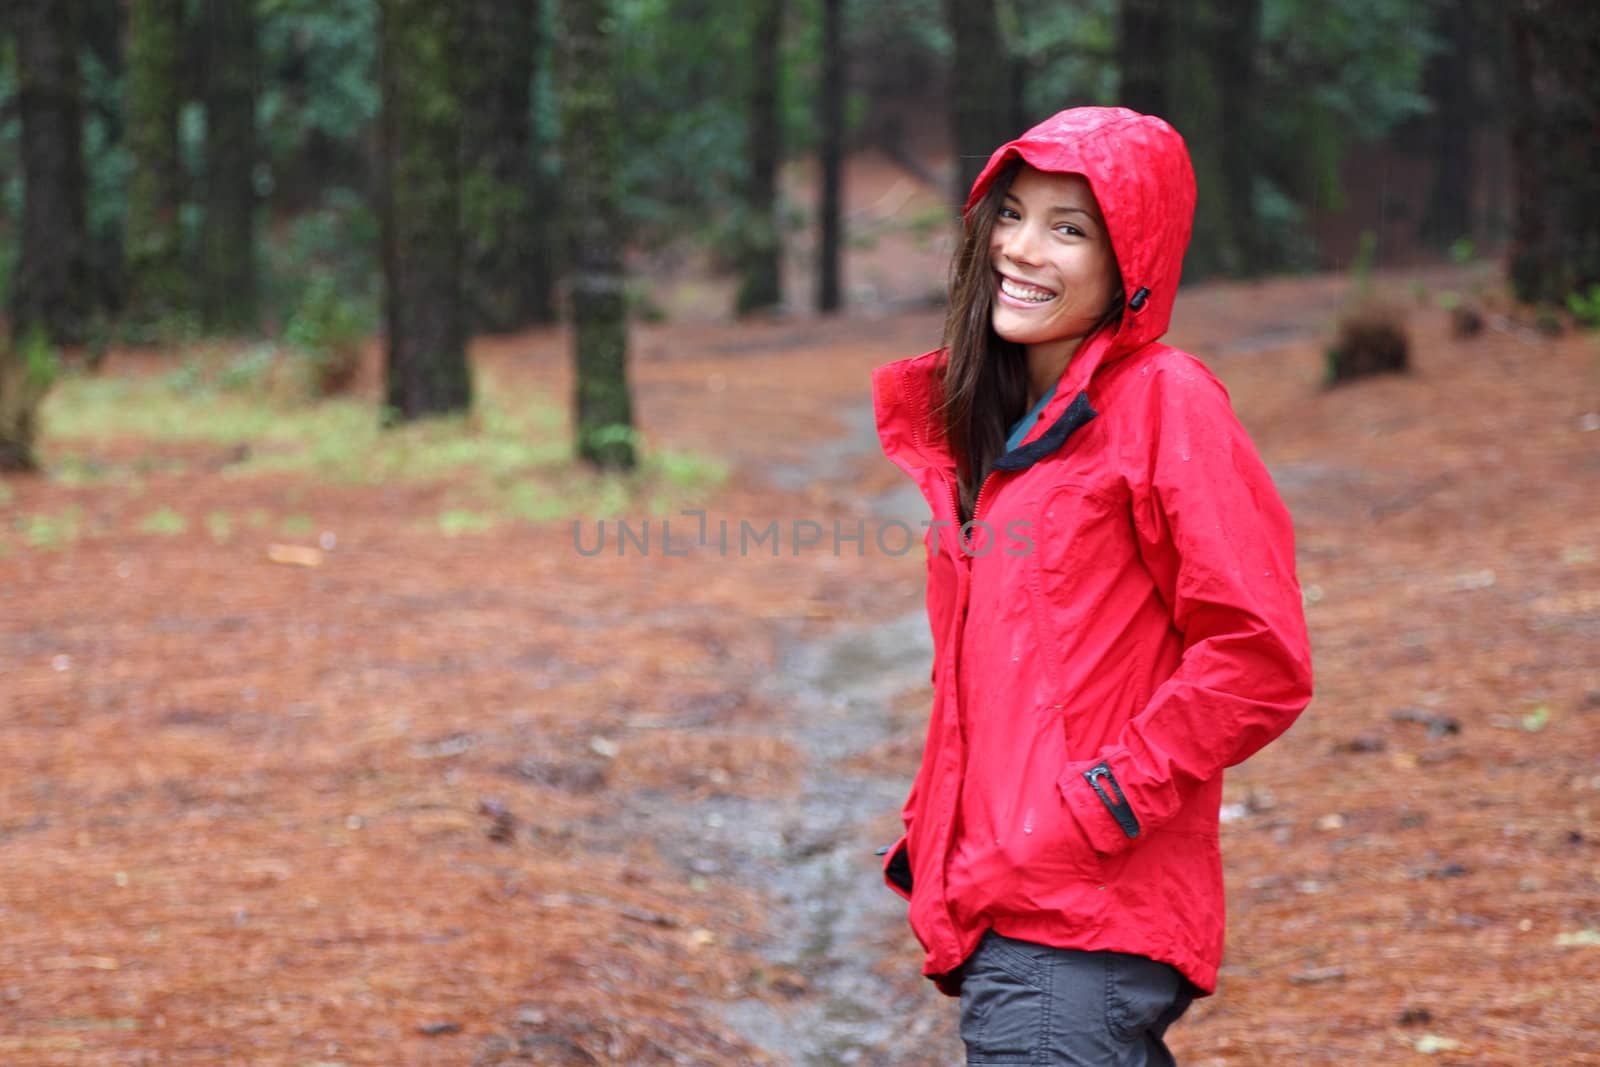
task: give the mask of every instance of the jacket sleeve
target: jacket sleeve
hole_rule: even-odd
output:
[[[1292,521],[1249,437],[1233,414],[1224,388],[1201,364],[1161,365],[1143,396],[1142,428],[1147,436],[1131,455],[1133,516],[1139,551],[1184,643],[1178,667],[1095,759],[1069,764],[1058,781],[1063,795],[1097,852],[1109,855],[1124,850],[1175,815],[1194,788],[1257,751],[1288,728],[1312,697],[1310,652],[1295,566]]]

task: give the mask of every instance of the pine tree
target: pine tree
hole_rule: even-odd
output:
[[[382,218],[387,336],[385,421],[402,421],[468,409],[471,401],[471,377],[466,353],[467,327],[462,288],[461,181],[459,150],[462,105],[457,93],[463,0],[383,0],[381,11],[380,74],[382,89]]]
[[[252,5],[234,0],[207,0],[205,10],[206,175],[201,243],[200,306],[208,330],[249,330],[256,322],[255,166],[257,161],[255,119],[259,65]]]
[[[622,259],[625,231],[619,195],[619,134],[612,36],[614,21],[608,0],[560,0],[563,53],[563,179],[570,248],[569,288],[573,321],[576,389],[574,422],[578,455],[601,467],[631,468],[636,461],[627,368],[628,350],[624,275]]]

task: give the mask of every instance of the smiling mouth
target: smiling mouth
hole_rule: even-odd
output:
[[[1041,304],[1054,299],[1057,295],[1054,291],[1023,282],[1001,274],[999,286],[1001,292],[1015,302],[1026,304]]]

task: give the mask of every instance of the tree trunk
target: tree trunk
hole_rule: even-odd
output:
[[[126,254],[130,296],[128,309],[136,322],[154,323],[186,306],[186,288],[182,265],[179,212],[182,196],[178,132],[183,0],[141,0],[131,5],[128,52],[128,120],[133,169],[128,191]]]
[[[620,133],[613,52],[611,4],[605,0],[560,0],[563,95],[563,179],[570,248],[569,290],[574,328],[576,446],[581,458],[604,468],[632,468],[635,463],[634,434],[627,371],[627,329],[622,251],[626,234],[619,196]]]
[[[1532,302],[1553,302],[1600,284],[1600,213],[1593,208],[1600,199],[1600,38],[1600,9],[1585,0],[1521,0],[1508,8],[1512,45],[1512,140],[1516,212],[1513,224],[1510,273],[1520,299]]]
[[[1472,83],[1472,62],[1476,49],[1477,0],[1457,0],[1439,8],[1435,30],[1444,40],[1444,47],[1430,58],[1425,79],[1426,92],[1434,107],[1430,125],[1435,169],[1429,200],[1419,231],[1424,241],[1441,248],[1472,233],[1471,196],[1474,176],[1473,137],[1479,125],[1479,112]]]
[[[781,71],[779,48],[782,32],[783,0],[762,0],[754,6],[750,56],[752,67],[750,124],[750,169],[746,197],[746,217],[743,233],[741,283],[736,303],[739,316],[775,307],[781,303],[781,264],[782,244],[779,226],[777,177],[782,148],[779,94]]]
[[[1257,57],[1261,28],[1261,0],[1235,0],[1217,5],[1213,42],[1208,50],[1218,92],[1218,113],[1220,132],[1220,168],[1227,213],[1228,248],[1225,257],[1231,273],[1237,276],[1253,276],[1261,270],[1263,257],[1254,194],[1259,123]]]
[[[462,65],[463,98],[472,104],[463,111],[463,199],[467,264],[467,290],[473,326],[492,331],[510,330],[534,321],[545,322],[554,318],[550,297],[552,250],[537,206],[547,202],[534,162],[531,93],[540,41],[540,4],[536,1],[472,0],[467,6],[466,40]]]
[[[200,301],[205,325],[212,330],[245,331],[255,327],[257,310],[254,171],[257,158],[255,116],[259,64],[252,5],[234,0],[207,0],[205,11],[206,47],[206,182],[201,254]]]
[[[1122,0],[1120,10],[1118,48],[1118,65],[1121,77],[1120,103],[1136,111],[1168,118],[1172,101],[1170,59],[1172,50],[1170,0]]]
[[[101,69],[106,87],[98,94],[92,94],[86,81],[83,96],[84,117],[98,119],[105,138],[97,150],[112,156],[125,146],[125,52],[127,13],[122,0],[85,0],[81,7],[82,55],[93,56]],[[113,317],[120,314],[126,300],[123,220],[101,220],[98,226],[90,215],[88,234],[88,257],[91,295],[90,301],[98,313],[103,310]],[[100,349],[90,356],[93,361],[104,351]]]
[[[382,0],[380,36],[380,78],[383,96],[382,135],[383,178],[382,217],[387,336],[385,423],[466,410],[471,403],[471,379],[466,354],[467,329],[462,290],[461,187],[459,148],[462,107],[457,94],[456,61],[459,57],[462,0]]]
[[[9,303],[13,336],[21,338],[38,326],[50,343],[74,343],[84,340],[90,308],[85,168],[83,160],[77,29],[71,4],[22,2],[12,5],[17,48],[24,198],[19,256]]]
[[[833,313],[841,308],[841,237],[845,78],[846,64],[842,39],[842,0],[822,0],[822,54],[819,127],[820,133],[819,157],[821,187],[818,216],[817,307],[821,313]]]
[[[963,205],[973,183],[994,150],[1021,130],[1010,129],[1012,90],[1011,76],[994,0],[945,0],[946,23],[953,40],[950,114],[953,145],[957,159],[954,200],[958,208]]]

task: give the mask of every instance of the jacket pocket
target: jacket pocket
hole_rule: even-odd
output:
[[[1065,881],[1099,880],[1101,873],[1099,857],[1061,793],[1054,772],[1063,757],[1056,745],[1043,745],[1038,755],[1019,770],[1013,782],[1015,797],[1008,810],[996,811],[995,843],[1007,866],[1018,876],[1026,895],[1032,895],[1033,887],[1058,885]]]

